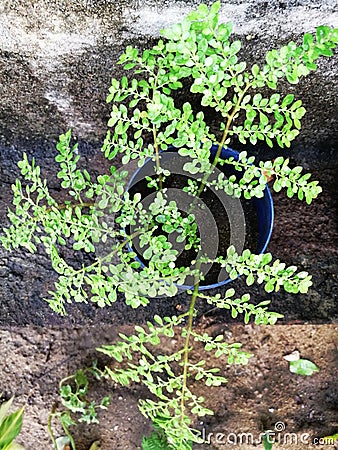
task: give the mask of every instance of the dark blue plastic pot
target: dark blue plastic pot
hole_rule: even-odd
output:
[[[257,254],[264,253],[270,240],[272,234],[274,219],[274,213],[273,200],[267,184],[264,193],[264,197],[260,198],[253,197],[251,201],[253,202],[257,214],[258,224],[258,242],[256,250]],[[223,148],[220,157],[225,160],[232,157],[238,162],[239,153],[236,151],[229,148]],[[213,145],[210,151],[211,159],[214,158],[218,149],[218,145]],[[233,169],[233,173],[239,178],[241,177],[241,172],[237,172]]]
[[[251,198],[255,211],[256,211],[258,232],[256,253],[259,254],[263,253],[266,249],[272,233],[274,217],[273,200],[268,186],[265,187],[263,198]],[[128,189],[135,184],[136,181],[143,178],[142,172],[147,165],[150,164],[152,168],[154,163],[150,159],[142,167],[136,170],[129,182]],[[239,153],[229,148],[223,148],[220,157],[225,160],[232,157],[237,161]],[[231,282],[230,277],[217,283],[199,286],[199,290],[204,290],[217,288]],[[241,172],[236,171],[232,165],[228,165],[227,169],[230,173],[235,175],[239,180],[241,177]],[[214,144],[210,151],[210,159],[213,160],[218,149],[218,145]],[[178,287],[183,290],[191,289],[193,287],[185,284]],[[144,262],[139,258],[135,259],[144,267]],[[174,151],[177,150],[173,148],[168,151]],[[163,152],[164,155],[167,152]]]

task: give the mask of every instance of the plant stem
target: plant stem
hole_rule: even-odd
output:
[[[183,367],[183,381],[181,395],[181,424],[184,420],[185,402],[185,392],[187,388],[188,369],[189,355],[190,349],[189,347],[193,324],[195,305],[198,296],[198,292],[200,281],[200,270],[201,262],[198,260],[196,267],[197,271],[195,276],[194,287],[190,303],[189,310],[188,322],[186,330],[187,334],[186,335],[184,347]],[[248,83],[241,93],[236,104],[228,118],[222,138],[220,142],[214,159],[210,171],[205,174],[203,178],[196,197],[199,197],[203,191],[206,183],[217,164],[224,144],[227,138],[231,124],[240,106],[245,94],[252,84]]]
[[[182,424],[184,420],[185,402],[185,392],[187,388],[188,367],[190,348],[189,349],[191,335],[193,326],[193,321],[195,308],[195,304],[198,296],[198,292],[200,281],[200,273],[201,261],[198,261],[196,265],[196,272],[194,282],[194,289],[191,298],[188,314],[188,321],[186,329],[187,334],[185,339],[183,361],[183,375],[181,395],[181,411],[180,420]]]
[[[153,135],[155,151],[155,156],[156,170],[158,174],[159,186],[160,192],[162,189],[163,184],[162,183],[163,181],[162,177],[162,173],[159,173],[161,169],[160,160],[159,149],[157,141],[157,134],[156,129],[154,124],[153,127]]]
[[[160,161],[159,148],[157,140],[157,133],[155,124],[153,124],[153,137],[155,152],[155,157],[156,171],[158,176],[159,186],[160,192],[162,189],[162,181],[163,181],[162,177]],[[158,90],[158,78],[159,74],[157,71],[157,74],[154,73],[154,80],[152,98],[153,103],[155,100],[155,94]],[[161,69],[159,67],[158,71]]]
[[[100,259],[97,259],[94,263],[89,266],[83,267],[80,269],[73,272],[73,275],[83,272],[85,272],[93,267],[95,267],[100,264],[106,260],[108,260],[114,255],[118,252],[122,250],[126,245],[136,237],[141,234],[144,230],[138,230],[140,231],[135,231],[132,235],[128,236],[118,247],[107,255]],[[72,376],[68,377],[72,379]]]
[[[240,108],[241,103],[247,91],[251,86],[249,82],[243,90],[240,95],[237,102],[227,120],[222,138],[220,142],[214,159],[211,166],[210,171],[206,172],[203,178],[196,197],[200,197],[211,174],[218,163],[223,146],[228,136],[229,131],[233,120],[236,114]]]
[[[61,424],[64,430],[67,437],[69,438],[72,450],[76,450],[76,447],[75,442],[67,427],[61,419]]]
[[[48,417],[48,419],[47,428],[55,449],[56,450],[57,450],[57,445],[56,441],[52,428],[52,419],[53,419],[56,406],[57,405],[54,405]]]

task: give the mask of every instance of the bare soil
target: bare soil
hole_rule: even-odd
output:
[[[224,387],[206,389],[195,385],[196,392],[206,397],[206,405],[215,410],[215,415],[198,420],[195,425],[203,434],[206,442],[193,448],[216,450],[235,448],[247,449],[264,448],[259,442],[260,433],[268,429],[276,432],[275,438],[280,441],[276,448],[295,449],[320,448],[335,449],[334,445],[316,445],[318,439],[337,432],[338,407],[337,396],[338,327],[334,325],[295,325],[261,326],[215,323],[213,318],[202,316],[197,327],[201,331],[207,331],[213,335],[222,333],[231,342],[243,342],[243,348],[254,355],[247,366],[228,366],[224,358],[208,360],[208,364],[218,366],[229,381]],[[53,449],[47,433],[47,422],[49,413],[54,404],[58,402],[58,383],[60,379],[91,363],[97,357],[100,365],[110,362],[95,351],[95,347],[113,341],[118,332],[131,332],[132,326],[118,327],[98,324],[97,326],[67,328],[17,327],[0,331],[1,347],[1,370],[0,383],[4,399],[15,395],[15,406],[26,404],[23,428],[18,440],[30,450]],[[139,450],[142,435],[151,432],[150,424],[137,410],[137,401],[149,394],[137,384],[125,389],[106,381],[100,383],[93,381],[89,396],[98,399],[107,394],[111,395],[111,404],[107,410],[99,413],[100,425],[90,426],[82,424],[73,429],[78,450],[88,450],[92,441],[100,440],[102,450]],[[321,369],[309,378],[293,374],[288,370],[288,362],[282,357],[297,349],[301,356],[311,360]],[[163,349],[172,350],[180,344],[179,339],[164,342]],[[62,434],[61,430],[55,425],[56,434]]]

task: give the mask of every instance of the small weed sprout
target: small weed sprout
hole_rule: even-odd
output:
[[[110,398],[107,396],[102,399],[99,404],[92,400],[88,400],[88,390],[89,386],[88,375],[89,375],[100,381],[105,374],[97,366],[95,362],[92,367],[78,370],[75,374],[62,379],[59,384],[61,403],[62,401],[62,409],[57,407],[57,404],[53,407],[48,420],[48,430],[54,446],[55,450],[58,450],[57,441],[53,432],[52,425],[53,419],[58,419],[71,445],[72,450],[76,450],[76,443],[69,429],[72,426],[76,426],[77,422],[84,422],[88,424],[99,423],[96,412],[100,409],[106,409],[110,402]]]

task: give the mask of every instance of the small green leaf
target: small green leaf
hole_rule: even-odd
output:
[[[8,416],[3,420],[0,426],[0,449],[5,448],[10,445],[20,432],[22,424],[22,419],[24,408],[23,406],[22,408]]]
[[[12,442],[9,447],[8,447],[4,450],[26,450],[24,449],[26,448],[21,445],[15,442]]]
[[[12,397],[12,398],[5,402],[0,406],[0,426],[1,424],[7,415],[14,399],[14,397]]]
[[[96,441],[90,446],[89,450],[99,450],[100,448],[100,441]]]
[[[294,373],[298,375],[306,376],[310,376],[319,371],[319,368],[312,362],[308,360],[304,359],[299,359],[296,361],[291,361],[289,366],[290,372]]]
[[[246,282],[248,286],[251,286],[254,282],[254,277],[252,273],[250,273],[247,278]]]
[[[268,125],[269,121],[268,117],[264,114],[265,113],[260,112],[260,123],[264,126]]]
[[[256,78],[257,76],[258,75],[260,70],[258,65],[256,64],[255,63],[252,67],[252,73]]]
[[[293,102],[294,98],[294,94],[289,94],[285,96],[282,102],[281,107],[284,108]]]

